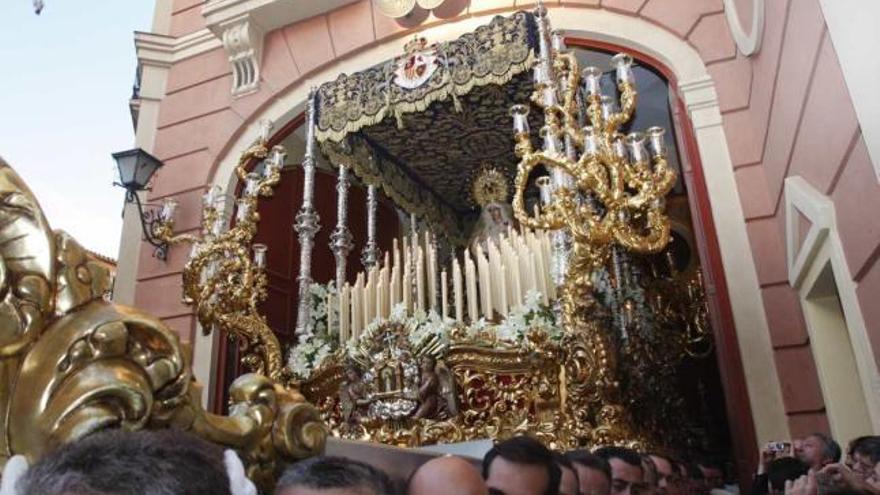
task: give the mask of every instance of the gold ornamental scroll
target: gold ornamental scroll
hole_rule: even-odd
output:
[[[264,489],[271,489],[276,469],[283,463],[322,452],[327,432],[317,410],[295,389],[254,373],[239,377],[230,388],[230,416],[210,415],[201,407],[200,388],[193,378],[188,356],[176,333],[152,315],[107,301],[106,297],[113,283],[109,264],[84,249],[69,235],[51,230],[36,199],[12,168],[0,159],[0,281],[0,431],[0,467],[13,455],[22,454],[32,462],[59,446],[105,428],[143,429],[173,427],[191,431],[207,440],[235,449],[246,463],[248,475]]]

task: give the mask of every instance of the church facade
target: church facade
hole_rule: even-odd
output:
[[[727,420],[740,458],[747,462],[761,443],[824,430],[843,440],[880,430],[880,226],[874,213],[880,211],[880,127],[871,111],[870,77],[860,63],[864,48],[848,30],[860,13],[832,0],[549,0],[544,2],[554,28],[562,31],[569,47],[627,53],[662,77],[678,153],[693,241],[703,271]],[[282,341],[290,337],[295,319],[296,235],[292,228],[302,185],[301,161],[305,148],[303,121],[310,89],[404,55],[404,45],[416,35],[432,43],[450,42],[499,16],[534,8],[532,2],[508,0],[453,0],[426,2],[367,0],[288,1],[274,0],[157,0],[152,32],[135,34],[140,77],[139,91],[132,103],[137,145],[163,161],[146,200],[177,199],[176,234],[199,231],[203,192],[215,186],[227,192],[228,214],[243,185],[235,172],[239,153],[258,136],[262,119],[274,122],[274,139],[288,148],[285,177],[270,208],[261,211],[263,226],[258,236],[274,252],[283,252],[270,279],[270,321]],[[224,370],[230,367],[223,337],[203,334],[191,307],[181,303],[181,273],[190,251],[172,246],[166,261],[155,257],[151,246],[142,241],[138,216],[129,209],[126,215],[113,298],[158,316],[192,346],[194,370],[216,404],[222,395]],[[331,279],[333,258],[327,246],[335,217],[334,177],[331,170],[316,177],[315,202],[324,224],[315,246],[315,279]],[[379,244],[399,234],[395,212],[384,202],[379,209]],[[365,226],[350,226],[358,249],[366,242]],[[365,191],[354,189],[351,204],[365,204]]]

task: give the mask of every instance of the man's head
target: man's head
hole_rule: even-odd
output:
[[[687,475],[686,479],[688,487],[688,491],[692,494],[700,495],[709,492],[704,473],[695,463],[688,463],[684,465]]]
[[[296,463],[285,471],[277,482],[275,495],[394,495],[394,488],[389,478],[382,472],[367,464],[345,458],[329,457],[315,457]]]
[[[479,472],[471,463],[461,458],[452,456],[445,456],[432,459],[421,466],[411,475],[407,488],[407,495],[444,495],[448,494],[467,495],[487,495],[488,491],[486,485]]]
[[[642,462],[641,456],[636,452],[630,449],[621,447],[601,447],[593,453],[609,462],[612,472],[611,495],[641,495],[644,489],[644,473],[641,462]]]
[[[593,454],[586,450],[574,450],[565,454],[567,458],[571,461],[577,471],[581,495],[610,495],[612,474],[610,466],[606,460]]]
[[[803,461],[812,469],[818,470],[827,465],[839,462],[841,453],[840,446],[833,439],[822,433],[814,433],[802,440],[800,449],[796,450],[797,458]]]
[[[520,436],[496,444],[483,458],[482,473],[491,495],[557,495],[561,474],[560,469],[554,461],[552,453],[538,441],[530,437]]]
[[[559,486],[559,495],[580,495],[580,486],[578,474],[572,462],[563,454],[554,451],[553,456],[554,460],[561,470],[561,474]]]
[[[880,461],[880,437],[876,436],[871,436],[867,437],[861,437],[852,443],[849,455],[851,458],[849,462],[851,468],[861,479],[867,479],[872,476],[876,467]]]
[[[43,458],[30,468],[18,485],[20,495],[95,495],[111,493],[124,493],[130,495],[193,495],[207,493],[222,495],[230,495],[229,480],[224,463],[223,449],[184,432],[167,430],[129,432],[121,430],[109,430],[91,435],[65,445]]]
[[[799,459],[791,457],[784,457],[771,461],[768,465],[767,471],[768,479],[768,493],[771,495],[779,495],[784,493],[785,489],[785,482],[789,480],[795,480],[804,475],[809,471],[809,466]]]
[[[653,453],[648,456],[652,460],[657,472],[657,487],[659,495],[684,495],[682,476],[678,466],[669,458],[660,454]]]
[[[801,447],[797,452],[797,457],[812,469],[817,470],[829,464],[839,462],[841,455],[841,449],[837,442],[822,433],[815,433],[804,438],[801,443]]]
[[[721,463],[713,459],[703,459],[697,462],[698,467],[703,476],[706,485],[709,490],[716,488],[723,488],[724,484],[724,472]]]

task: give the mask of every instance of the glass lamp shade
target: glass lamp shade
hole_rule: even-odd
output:
[[[117,164],[119,175],[121,185],[131,191],[140,191],[145,189],[153,175],[163,164],[160,160],[139,148],[135,149],[114,153],[112,155]]]

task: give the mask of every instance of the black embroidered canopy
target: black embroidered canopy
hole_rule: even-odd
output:
[[[463,241],[462,221],[474,212],[470,194],[470,179],[485,163],[507,170],[512,178],[517,160],[514,155],[509,110],[511,105],[528,101],[532,88],[531,67],[535,64],[537,49],[536,23],[532,13],[519,12],[509,17],[500,17],[453,41],[408,50],[406,55],[352,75],[344,75],[318,88],[316,136],[325,154],[334,165],[347,164],[364,183],[378,186],[401,208],[422,218],[454,241]]]

